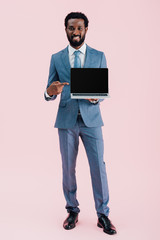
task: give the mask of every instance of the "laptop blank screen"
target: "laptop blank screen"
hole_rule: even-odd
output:
[[[71,68],[71,83],[70,85],[71,89],[71,93],[108,93],[108,69],[106,68]]]

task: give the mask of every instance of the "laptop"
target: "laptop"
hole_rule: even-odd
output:
[[[108,80],[108,68],[71,68],[71,77],[70,82],[71,98],[74,99],[85,99],[89,98],[98,99],[103,99],[109,97]]]

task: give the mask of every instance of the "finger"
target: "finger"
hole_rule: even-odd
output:
[[[52,85],[56,85],[60,83],[59,81],[55,81],[52,83]]]
[[[87,99],[85,100],[93,101],[97,101],[99,99]]]
[[[61,83],[61,85],[69,85],[69,83],[68,82],[65,82]]]

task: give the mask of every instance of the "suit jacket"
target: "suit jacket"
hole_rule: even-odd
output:
[[[62,128],[66,129],[69,128],[73,128],[76,122],[79,109],[84,122],[87,127],[99,127],[104,125],[101,115],[99,105],[102,100],[100,100],[96,105],[84,99],[71,99],[70,94],[70,85],[65,85],[61,94],[61,96],[57,115],[55,125],[56,128]],[[62,50],[57,53],[52,55],[51,60],[47,88],[48,88],[53,81],[67,82],[70,83],[70,71],[71,67],[69,61],[68,46]],[[100,51],[94,49],[90,47],[86,43],[86,53],[84,65],[84,68],[107,68],[106,59],[104,53]],[[45,100],[49,101],[50,100],[55,100],[57,96],[56,94],[51,98],[47,98],[45,95]]]

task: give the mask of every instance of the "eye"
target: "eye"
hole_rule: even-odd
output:
[[[70,28],[69,26],[69,30],[71,30],[71,31],[75,29],[71,26]]]

